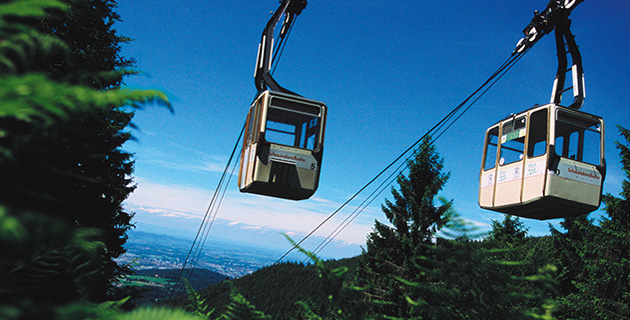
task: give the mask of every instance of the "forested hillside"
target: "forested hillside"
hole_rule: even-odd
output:
[[[134,270],[133,274],[123,277],[119,283],[120,286],[132,288],[133,298],[135,305],[148,306],[168,300],[170,298],[173,288],[181,274],[185,274],[189,272],[189,268],[182,271],[181,269],[142,269],[140,270]],[[186,279],[190,284],[193,289],[198,290],[208,287],[210,285],[217,284],[229,278],[226,276],[213,271],[202,269],[198,269],[190,273],[191,277]]]
[[[264,268],[246,276],[209,287],[199,292],[212,308],[220,310],[226,307],[230,300],[230,293],[232,286],[259,310],[275,319],[287,319],[295,317],[300,313],[301,308],[297,303],[301,301],[306,302],[319,309],[325,309],[328,305],[328,299],[325,293],[324,284],[319,277],[316,268],[311,264],[287,262]],[[333,269],[346,266],[351,272],[357,268],[359,257],[339,260],[332,260],[325,263],[326,267]]]

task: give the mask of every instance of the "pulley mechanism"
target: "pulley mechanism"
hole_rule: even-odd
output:
[[[545,9],[541,12],[536,11],[530,23],[523,31],[525,35],[517,44],[515,49],[512,54],[520,54],[531,47],[546,34],[548,34],[555,29],[555,34],[558,62],[558,67],[552,91],[550,103],[560,105],[563,93],[573,88],[573,102],[566,107],[577,110],[581,108],[585,97],[582,62],[581,56],[570,29],[571,22],[568,18],[573,9],[584,0],[551,0]],[[572,87],[565,88],[566,72],[572,71]],[[567,69],[569,54],[573,63],[571,68]]]
[[[551,0],[543,12],[536,11],[530,23],[523,31],[525,37],[518,41],[515,49],[512,54],[521,53],[532,46],[546,34],[550,33],[562,21],[567,19],[573,9],[584,0]]]

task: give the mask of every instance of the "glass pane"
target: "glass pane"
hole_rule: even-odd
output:
[[[555,152],[557,155],[562,156],[564,153],[564,137],[562,136],[556,136],[555,141]]]
[[[600,152],[601,134],[599,120],[577,114],[573,114],[559,110],[557,115],[556,126],[556,151],[560,156],[571,159],[596,165],[600,165]]]
[[[255,143],[258,136],[259,129],[258,124],[258,120],[260,105],[260,100],[256,104],[251,107],[248,116],[247,132],[245,134],[247,141],[248,146],[253,143]]]
[[[535,112],[531,114],[530,121],[528,143],[528,157],[535,157],[546,154],[547,140],[547,109],[541,110]]]
[[[578,131],[574,131],[570,133],[568,145],[568,157],[573,160],[582,160],[580,159],[582,158],[578,157],[579,151],[579,140],[580,136]]]
[[[523,159],[523,157],[526,128],[525,129],[526,117],[520,117],[520,118],[504,123],[501,139],[501,146],[499,164],[504,165],[512,163]]]
[[[273,121],[268,118],[266,126],[266,134],[265,139],[269,142],[286,145],[292,146],[295,142],[296,128],[292,125],[280,122]]]
[[[498,126],[489,130],[486,139],[486,150],[484,166],[484,170],[488,170],[494,168],[496,164],[496,159],[498,143]]]
[[[601,135],[599,125],[595,125],[584,131],[584,137],[583,156],[582,161],[587,163],[596,165],[600,165],[601,160],[600,147],[601,139]]]
[[[317,139],[319,132],[319,118],[314,118],[307,122],[303,124],[303,134],[300,147],[308,149],[315,149],[317,145]]]
[[[318,147],[320,128],[320,120],[318,116],[306,113],[301,110],[294,111],[272,105],[268,109],[266,128],[266,134],[265,139],[269,142],[301,148],[311,149],[312,150]],[[276,99],[274,103],[280,100]]]

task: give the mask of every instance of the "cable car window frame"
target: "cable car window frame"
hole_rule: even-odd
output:
[[[498,150],[499,144],[499,126],[496,126],[490,129],[489,129],[486,135],[485,148],[485,152],[483,162],[484,165],[483,170],[485,171],[493,169],[496,167]]]
[[[294,148],[316,151],[320,150],[322,131],[322,111],[321,106],[275,97],[271,97],[267,109],[265,123],[265,140],[270,143],[288,146]],[[314,125],[309,124],[315,121]],[[283,126],[288,126],[282,130]],[[277,133],[271,135],[268,133]],[[292,138],[293,141],[289,143]]]
[[[549,111],[545,108],[529,113],[529,124],[527,134],[527,158],[530,159],[546,155],[547,151],[549,124]],[[535,139],[539,134],[543,134],[539,137],[545,138],[543,140]],[[540,150],[539,146],[543,146],[543,150]]]
[[[501,141],[499,149],[499,166],[503,166],[518,162],[523,160],[526,145],[525,141],[527,130],[527,115],[522,116],[517,118],[513,118],[507,121],[504,121],[501,126]],[[511,128],[508,127],[510,131],[506,133],[506,124],[511,124]],[[512,137],[514,132],[516,133],[516,137]],[[510,152],[504,153],[504,149]]]
[[[561,157],[593,165],[601,165],[602,125],[600,119],[587,117],[560,109],[557,109],[555,119],[556,123],[555,128],[556,153]],[[586,147],[586,132],[591,132],[597,134],[596,139],[588,139],[589,142],[597,141],[597,147]],[[562,141],[559,148],[558,143],[559,138]],[[594,152],[589,152],[597,149],[596,156]],[[588,149],[585,156],[585,148]]]
[[[250,107],[250,111],[248,115],[248,124],[246,130],[247,130],[246,134],[247,142],[246,147],[248,147],[252,144],[256,143],[258,139],[260,118],[261,117],[262,101],[258,100]]]
[[[602,144],[601,140],[602,140],[601,124],[597,124],[598,129],[596,130],[588,129],[583,131],[583,149],[582,162],[597,165],[602,165],[602,150],[601,146]]]

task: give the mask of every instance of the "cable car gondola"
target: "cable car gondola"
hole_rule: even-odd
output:
[[[582,215],[595,210],[599,207],[605,173],[604,144],[604,123],[602,118],[554,104],[542,105],[507,118],[490,127],[486,134],[480,181],[479,204],[483,208],[523,217],[541,220]]]
[[[238,182],[240,191],[294,200],[306,199],[312,196],[318,187],[323,152],[325,127],[327,108],[324,103],[302,97],[280,86],[270,74],[274,29],[282,15],[287,14],[279,37],[283,40],[290,29],[295,17],[300,14],[306,5],[306,0],[283,0],[278,10],[273,14],[262,35],[256,66],[255,83],[259,93],[250,108],[245,127]]]
[[[324,103],[295,96],[271,91],[265,91],[255,100],[250,109],[247,121],[241,159],[241,164],[239,176],[239,187],[241,191],[295,200],[306,199],[313,195],[318,185],[323,149],[326,108]]]
[[[583,215],[596,210],[600,204],[606,169],[604,154],[604,120],[600,117],[579,111],[584,99],[584,88],[581,58],[573,37],[569,29],[570,23],[565,14],[555,27],[559,66],[554,83],[551,103],[535,107],[503,119],[486,130],[479,182],[479,204],[482,208],[522,217],[542,220]],[[567,54],[571,54],[573,62],[572,71],[574,102],[566,108],[559,104],[565,91],[564,86],[567,69]],[[535,17],[525,30],[526,40],[539,38],[536,30],[543,30],[550,25],[539,27],[537,23],[548,23],[553,20],[548,18],[553,8],[549,5],[544,17]],[[519,46],[528,41],[520,41]],[[521,52],[524,47],[516,47]]]

